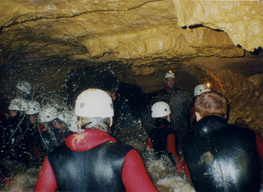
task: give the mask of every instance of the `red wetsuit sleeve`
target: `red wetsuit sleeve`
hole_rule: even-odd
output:
[[[137,151],[133,150],[131,150],[126,156],[125,158],[123,167],[122,172],[122,179],[127,192],[158,192],[147,173],[142,160],[140,156]]]
[[[153,145],[150,137],[148,137],[146,143],[146,149],[148,147],[149,148],[153,148]]]
[[[176,147],[175,140],[175,135],[173,134],[169,134],[167,138],[167,151],[172,153],[176,159],[176,160],[178,159],[178,155],[177,155],[175,147]]]
[[[187,163],[184,161],[185,170],[189,180],[192,181],[191,178],[190,174]]]
[[[39,148],[37,147],[35,142],[33,142],[33,146],[34,156],[36,158],[40,158],[41,154]]]
[[[177,161],[176,164],[175,168],[180,172],[184,172],[184,168],[182,163],[177,153],[176,154],[176,149],[175,138],[176,140],[175,134],[169,134],[167,138],[167,151],[172,153],[176,160]]]
[[[55,176],[51,166],[48,160],[48,157],[46,157],[42,165],[42,167],[37,181],[36,186],[34,191],[47,191],[51,192],[52,191],[56,191],[57,187],[57,184]]]
[[[256,136],[256,140],[257,148],[258,156],[262,161],[263,159],[263,140],[259,135],[255,134]]]

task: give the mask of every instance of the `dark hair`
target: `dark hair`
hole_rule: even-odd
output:
[[[213,115],[215,115],[225,118],[227,114],[227,101],[225,97],[220,94],[216,92],[205,92],[198,96],[195,102],[195,111],[199,113],[201,116],[202,117]]]
[[[156,127],[165,126],[170,126],[170,122],[165,118],[161,117],[157,118],[155,118],[155,121]]]

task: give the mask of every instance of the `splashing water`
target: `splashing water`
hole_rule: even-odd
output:
[[[60,111],[62,111],[66,108],[72,111],[73,102],[76,96],[82,90],[93,87],[115,91],[120,94],[120,98],[119,103],[122,108],[116,115],[112,132],[119,138],[121,142],[131,145],[140,153],[144,162],[146,169],[158,190],[164,192],[169,191],[187,191],[192,192],[194,190],[187,178],[185,174],[178,173],[167,156],[156,158],[154,154],[145,151],[144,149],[146,142],[147,134],[154,126],[154,122],[151,116],[150,108],[156,98],[149,95],[139,97],[141,90],[137,87],[124,85],[124,91],[118,90],[120,82],[116,79],[113,66],[109,65],[108,69],[111,75],[108,75],[105,71],[101,70],[94,71],[92,67],[87,67],[85,71],[81,66],[87,66],[86,62],[77,61],[69,65],[70,60],[61,60],[53,64],[52,62],[35,64],[35,70],[31,70],[29,63],[22,63],[24,70],[20,70],[15,67],[15,61],[10,61],[10,63],[2,67],[2,88],[5,90],[4,95],[8,95],[9,98],[13,89],[12,87],[19,78],[23,76],[35,85],[34,90],[34,99],[38,100],[42,100],[42,105],[49,103]],[[35,186],[42,162],[31,162],[29,167],[25,168],[23,163],[7,160],[1,160],[1,162],[8,170],[13,178],[12,183],[0,187],[0,191],[33,191]],[[180,118],[185,109],[190,96],[185,92],[175,94],[170,104],[174,116],[172,116],[173,121],[172,125],[174,129],[185,130],[186,122],[186,118]],[[61,90],[45,91],[48,84],[50,88],[55,88],[58,83],[62,83]],[[71,70],[65,65],[79,67],[80,70]],[[61,74],[65,75],[65,82],[58,81]],[[50,77],[50,82],[45,82],[46,76]],[[136,92],[132,92],[131,89],[136,90]],[[27,62],[34,62],[33,59]],[[64,96],[57,96],[59,94]],[[108,80],[110,77],[111,81]]]

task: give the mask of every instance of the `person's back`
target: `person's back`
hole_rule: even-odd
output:
[[[155,153],[158,153],[163,154],[166,150],[167,152],[167,137],[171,134],[176,135],[174,130],[168,126],[163,126],[163,128],[155,128],[151,130],[149,134],[149,138],[151,139]]]
[[[227,124],[225,120],[216,116],[208,116],[203,118],[199,121],[190,135],[183,140],[183,149],[185,158],[190,172],[191,178],[195,187],[196,191],[259,191],[260,182],[258,158],[256,149],[255,134],[251,129],[239,128],[233,125]]]
[[[258,156],[257,152],[256,137],[255,133],[251,130],[247,128],[240,128],[234,125],[228,124],[226,120],[227,114],[227,101],[225,97],[215,92],[206,92],[198,96],[195,103],[195,111],[197,123],[193,130],[183,139],[183,151],[187,167],[186,165],[188,175],[193,182],[196,191],[242,191],[246,192],[259,191],[260,185],[260,169]]]
[[[67,146],[63,145],[57,148],[47,156],[56,177],[57,185],[59,191],[125,191],[125,188],[122,182],[112,182],[122,180],[122,168],[124,164],[125,157],[132,147],[115,142],[113,138],[103,131],[91,129],[89,132],[100,137],[96,142],[89,142],[90,147],[84,148],[76,143],[73,148],[69,143],[74,143],[75,136],[70,136],[67,140]],[[86,134],[85,139],[88,143],[92,136]],[[109,141],[99,144],[104,139]],[[83,178],[76,177],[76,175],[80,176]],[[79,133],[78,135],[83,135],[83,133]]]
[[[112,118],[114,114],[111,97],[104,91],[97,89],[88,89],[80,94],[76,100],[75,109],[75,113],[79,118],[77,125],[78,128],[73,130],[78,132],[67,137],[64,145],[60,146],[50,153],[45,159],[36,186],[35,191],[124,191],[157,191],[147,173],[139,153],[130,146],[118,143],[115,138],[108,133],[112,124]],[[69,126],[70,129],[75,126]]]

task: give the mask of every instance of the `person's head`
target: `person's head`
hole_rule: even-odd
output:
[[[215,92],[205,92],[198,96],[195,102],[195,110],[197,121],[206,116],[213,116],[211,115],[219,116],[225,119],[227,116],[227,99],[220,94]]]
[[[197,85],[194,89],[194,97],[195,97],[202,94],[203,93],[212,91],[204,84],[201,84]]]
[[[171,72],[173,71],[168,71],[170,72],[166,73],[164,78],[164,82],[166,86],[166,87],[173,88],[175,84],[175,78],[174,73]]]
[[[164,118],[168,120],[170,123],[170,114],[171,112],[170,107],[167,103],[163,101],[159,101],[159,102],[154,103],[151,109],[152,113],[151,116],[154,118]]]
[[[18,111],[24,112],[28,110],[28,104],[25,99],[21,98],[17,98],[13,99],[10,103],[8,108],[10,113],[11,118],[12,117],[16,116]]]
[[[28,106],[28,110],[26,112],[27,115],[33,115],[38,114],[41,108],[40,103],[36,101],[32,100],[31,100],[27,102]]]
[[[52,119],[51,123],[53,127],[54,128],[58,129],[62,129],[66,127],[67,126],[65,122],[62,121],[58,118],[57,118],[53,120]]]
[[[27,102],[28,104],[28,110],[26,112],[27,115],[29,115],[29,121],[33,124],[35,125],[36,123],[36,119],[37,115],[39,112],[41,108],[40,103],[36,101],[32,100]]]
[[[39,114],[38,118],[40,123],[48,123],[52,121],[57,118],[57,109],[53,107],[46,105],[47,106],[43,106],[40,111]]]
[[[30,83],[26,81],[20,81],[15,85],[16,89],[16,94],[15,92],[16,97],[22,97],[24,98],[31,93],[32,87]]]
[[[94,128],[99,129],[104,131],[108,131],[112,124],[112,118],[114,114],[112,99],[109,95],[109,94],[104,91],[100,89],[92,88],[91,88],[82,92],[78,97],[75,104],[75,115],[80,116],[78,125],[81,126],[78,128]]]

